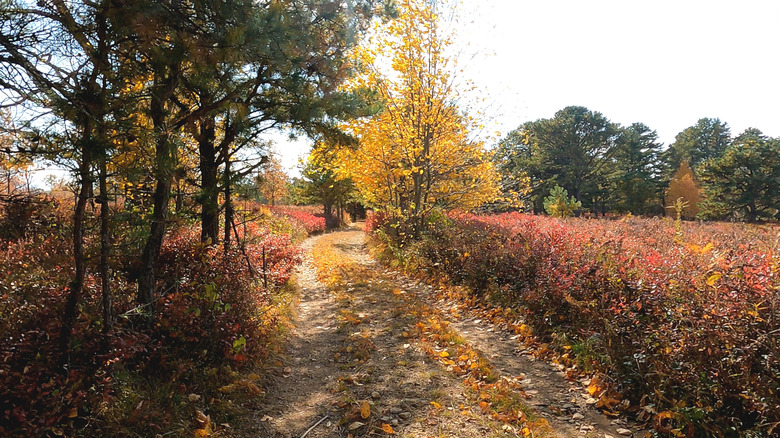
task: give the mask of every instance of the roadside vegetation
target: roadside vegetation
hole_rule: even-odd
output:
[[[780,262],[777,226],[759,227],[724,223],[702,224],[635,218],[613,221],[578,219],[565,220],[513,213],[483,216],[452,212],[431,223],[423,239],[401,245],[391,222],[379,220],[368,221],[376,240],[390,261],[433,282],[466,286],[466,303],[507,310],[509,319],[521,320],[574,374],[599,375],[592,389],[600,408],[609,415],[626,414],[652,425],[657,433],[684,436],[750,435],[771,436],[780,420],[776,399],[780,386],[780,317]]]
[[[536,350],[534,356],[563,364],[568,379],[588,379],[593,402],[606,416],[632,418],[662,437],[731,436],[769,437],[780,433],[780,142],[753,127],[736,134],[719,118],[702,117],[664,146],[653,129],[639,122],[623,127],[596,110],[571,105],[546,118],[524,122],[501,139],[484,134],[486,116],[474,104],[475,87],[462,74],[456,42],[445,20],[458,16],[451,3],[416,0],[228,0],[56,1],[0,0],[0,436],[202,436],[239,434],[262,399],[295,309],[296,296],[290,280],[301,259],[300,241],[362,217],[381,258],[438,285],[449,299],[488,315]],[[488,362],[450,331],[440,310],[366,285],[364,289],[394,295],[413,324],[402,338],[417,339],[427,355],[465,383],[471,402],[481,413],[509,427],[501,432],[529,435],[549,427],[512,397],[517,382],[497,381]],[[348,287],[338,282],[364,272],[341,253],[314,247],[320,278],[339,297]],[[311,140],[312,147],[296,178],[289,177],[268,134],[281,132]],[[349,421],[370,420],[372,432],[392,434],[392,424],[364,413],[363,403],[347,407]],[[35,176],[40,167],[55,168],[68,176],[43,181]]]

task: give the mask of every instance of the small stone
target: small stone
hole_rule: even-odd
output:
[[[201,396],[197,394],[192,393],[188,395],[188,400],[193,403],[199,401],[201,398]]]
[[[411,418],[411,413],[405,411],[400,413],[399,412],[398,416],[403,419],[407,419]]]
[[[619,428],[615,431],[620,435],[625,436],[632,436],[632,431],[628,429],[623,428]]]
[[[398,426],[399,422],[397,419],[392,419],[390,423],[393,426]]]
[[[374,399],[379,399],[380,397],[380,393],[376,391],[374,391],[371,393],[371,397]]]
[[[399,414],[403,411],[401,408],[397,407],[390,407],[389,410],[390,413],[393,414]]]
[[[574,415],[573,413],[572,419],[577,420],[581,420],[585,418],[585,416],[583,414],[579,413],[575,413]]]

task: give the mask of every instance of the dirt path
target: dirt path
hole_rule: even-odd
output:
[[[560,371],[518,350],[518,343],[488,323],[468,316],[449,321],[449,343],[432,345],[430,340],[441,336],[419,329],[434,320],[425,309],[443,305],[432,300],[430,288],[376,264],[366,253],[364,233],[355,229],[313,237],[304,243],[305,260],[297,276],[301,294],[295,328],[290,337],[288,354],[268,390],[254,436],[273,437],[330,437],[398,435],[408,437],[449,436],[456,437],[521,436],[600,437],[628,435],[623,424],[611,421],[594,410],[579,383],[568,383]],[[443,359],[447,347],[455,356],[472,348],[491,363],[495,380],[521,378],[506,400],[524,399],[526,406],[511,405],[481,391],[469,389],[455,361]],[[513,421],[501,416],[499,406],[520,416],[528,421]],[[320,278],[333,274],[327,285],[318,281],[317,267],[334,272],[320,273]],[[323,258],[341,259],[341,264],[323,266]],[[533,423],[540,427],[524,427]]]

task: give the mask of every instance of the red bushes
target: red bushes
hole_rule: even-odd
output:
[[[272,210],[274,213],[282,215],[298,223],[304,227],[309,234],[319,233],[325,231],[326,227],[326,220],[319,209],[315,207],[278,206],[273,206]]]
[[[41,241],[22,241],[10,243],[0,251],[0,436],[69,436],[86,427],[97,437],[119,434],[113,427],[130,427],[134,435],[154,435],[169,428],[174,415],[165,403],[172,403],[174,388],[190,385],[206,387],[208,382],[184,381],[183,374],[192,377],[197,370],[238,364],[264,358],[279,312],[272,308],[269,292],[287,282],[299,259],[299,249],[291,243],[289,236],[270,233],[265,227],[250,222],[238,232],[246,244],[244,251],[235,243],[227,254],[222,247],[206,247],[199,242],[199,231],[192,229],[178,230],[166,238],[156,269],[160,294],[153,323],[142,320],[132,308],[133,284],[118,274],[112,283],[117,311],[122,314],[111,333],[103,334],[97,314],[101,292],[93,273],[88,270],[79,316],[72,333],[69,354],[64,356],[60,347],[60,316],[65,298],[65,286],[72,276],[70,247],[64,239],[53,236]],[[141,411],[137,392],[120,388],[134,379],[165,382],[169,391],[161,400],[146,400]],[[263,272],[268,283],[267,289],[263,284]],[[131,413],[135,420],[123,417]]]
[[[163,301],[159,325],[165,330],[159,335],[188,349],[208,350],[209,357],[216,359],[230,358],[241,361],[248,357],[255,358],[263,354],[265,330],[270,321],[261,321],[263,307],[269,303],[269,291],[263,287],[264,272],[270,288],[276,288],[287,282],[299,260],[299,249],[292,245],[288,236],[272,235],[252,224],[248,232],[251,242],[243,251],[235,246],[227,253],[220,247],[206,246],[200,243],[196,232],[192,230],[182,231],[166,240],[159,260],[160,276],[168,292]],[[263,261],[263,247],[266,254],[264,266]]]
[[[780,340],[780,256],[777,252],[777,230],[725,224],[685,224],[678,233],[669,221],[636,219],[622,221],[562,220],[512,213],[494,216],[455,215],[413,248],[416,263],[433,273],[445,273],[452,281],[469,286],[477,294],[486,294],[503,303],[520,305],[526,309],[528,320],[544,338],[567,339],[574,351],[600,358],[602,368],[609,371],[619,389],[648,412],[674,411],[660,415],[684,429],[696,427],[696,434],[767,429],[767,425],[780,420]]]

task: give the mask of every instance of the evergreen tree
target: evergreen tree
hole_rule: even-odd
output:
[[[544,208],[547,213],[552,216],[561,218],[572,217],[581,206],[581,202],[576,200],[574,197],[569,198],[567,191],[563,188],[559,186],[555,186],[551,191],[549,196],[544,199]]]
[[[743,218],[749,222],[764,219],[780,218],[780,139],[772,139],[765,136],[758,129],[748,129],[736,138],[721,156],[705,161],[700,167],[700,178],[707,198],[702,206],[702,216],[708,218],[720,218],[730,215]]]
[[[668,175],[678,169],[683,161],[687,161],[692,170],[697,170],[698,166],[708,159],[720,156],[731,142],[730,129],[727,124],[716,118],[702,118],[693,126],[687,128],[679,133],[664,155]]]
[[[614,172],[611,178],[611,195],[615,202],[614,209],[621,212],[630,212],[636,215],[655,213],[660,212],[662,199],[660,162],[659,157],[661,145],[658,141],[657,133],[641,123],[635,123],[628,127],[622,128],[616,143]]]
[[[578,106],[571,106],[558,111],[553,118],[525,123],[502,140],[498,154],[508,162],[502,166],[505,177],[512,176],[519,178],[526,176],[530,178],[531,189],[530,196],[536,212],[542,211],[544,197],[557,185],[563,187],[588,209],[603,213],[606,209],[608,178],[619,132],[618,127],[601,114]]]

